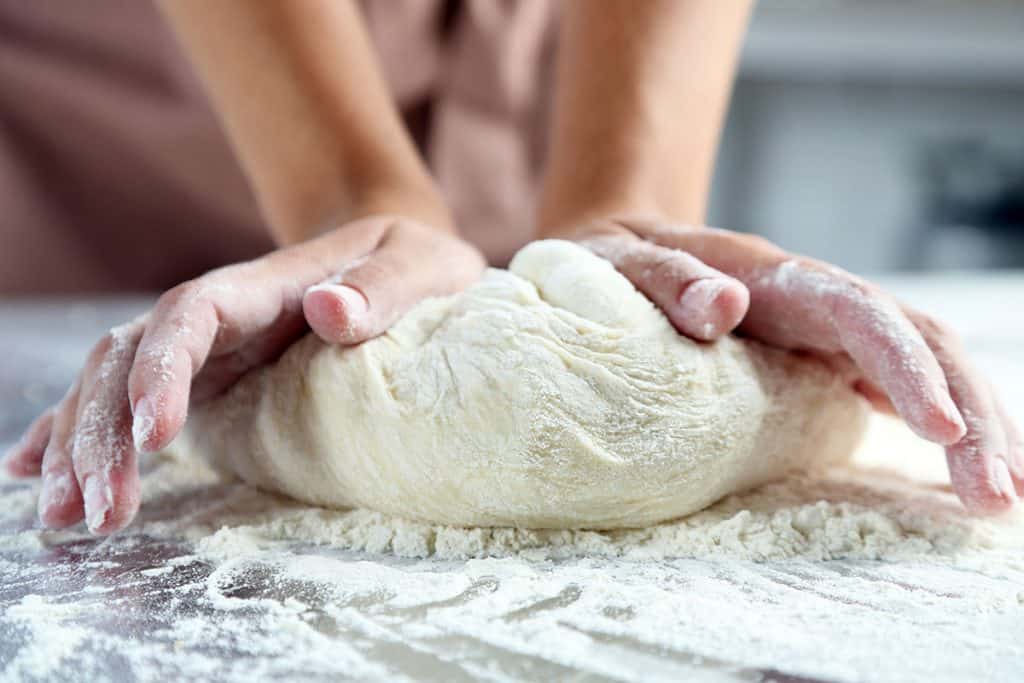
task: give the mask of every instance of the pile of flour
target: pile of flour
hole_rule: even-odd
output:
[[[685,518],[640,529],[602,531],[461,527],[420,523],[365,510],[338,511],[307,505],[225,479],[201,460],[162,455],[142,477],[144,507],[129,532],[157,538],[194,542],[199,556],[218,560],[298,545],[326,547],[411,558],[461,559],[491,557],[518,557],[531,560],[589,557],[636,559],[717,558],[760,561],[788,559],[927,559],[944,563],[982,561],[1024,563],[1024,516],[1019,511],[999,518],[968,517],[949,485],[941,450],[920,440],[894,419],[874,416],[864,443],[849,464],[801,474],[728,498]],[[55,532],[33,529],[0,539],[0,550],[25,551],[87,537],[84,528]],[[34,513],[35,486],[6,493],[4,516],[11,520],[28,518]]]
[[[161,537],[183,537],[197,542],[201,555],[226,558],[286,544],[299,543],[417,558],[455,559],[516,556],[536,560],[591,556],[634,559],[713,557],[761,561],[794,558],[817,560],[852,559],[965,558],[981,554],[1001,558],[1024,547],[1024,530],[1019,513],[993,520],[967,517],[950,487],[941,450],[924,443],[894,419],[875,416],[863,444],[850,464],[799,475],[724,499],[695,515],[642,529],[598,531],[460,527],[420,523],[365,510],[337,511],[310,506],[241,485],[226,483],[200,460],[168,458],[143,478],[144,500],[179,500],[191,490],[215,489],[215,493],[191,497],[202,502],[183,514],[179,507],[166,514],[143,511],[140,531]]]

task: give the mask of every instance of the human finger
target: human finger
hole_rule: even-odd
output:
[[[77,379],[65,396],[55,408],[50,437],[44,452],[40,467],[42,480],[37,506],[40,520],[45,527],[57,529],[73,525],[82,520],[84,514],[80,488],[75,477],[71,456],[71,441],[73,437],[80,385]]]
[[[900,415],[914,431],[924,438],[943,445],[954,444],[962,438],[966,430],[964,420],[951,393],[947,374],[917,328],[908,320],[896,303],[883,293],[854,279],[848,281],[841,273],[834,276],[835,290],[825,296],[824,303],[832,308],[833,324],[842,347],[856,363],[867,379],[884,391]]]
[[[49,408],[32,422],[20,439],[8,452],[4,457],[4,466],[9,474],[16,477],[24,477],[39,476],[43,455],[50,438],[55,408]]]
[[[82,377],[71,456],[76,478],[82,493],[86,525],[92,533],[109,534],[124,528],[138,511],[140,491],[137,455],[132,438],[132,414],[128,396],[128,378],[143,330],[142,323],[136,322],[113,329],[94,348]]]
[[[1008,447],[1008,465],[1018,497],[1024,496],[1024,437],[1016,421],[1009,415],[994,388],[990,388],[997,412],[1002,421],[1004,430],[1006,434]]]
[[[920,331],[945,373],[952,397],[964,418],[967,429],[963,438],[948,446],[946,451],[951,480],[955,491],[970,511],[986,514],[997,513],[1012,507],[1018,498],[1010,468],[1010,444],[1004,424],[988,383],[972,364],[957,336],[943,324],[918,312],[908,309],[908,315]]]
[[[852,274],[820,262],[794,257],[759,237],[715,229],[645,223],[636,227],[658,244],[678,247],[700,258],[704,262],[746,283],[751,297],[750,310],[741,325],[741,330],[771,345],[830,354],[844,351],[855,361],[866,379],[882,390],[908,425],[922,437],[945,446],[960,440],[966,429],[948,388],[945,374],[921,335],[890,297]]]
[[[167,446],[184,426],[195,378],[210,360],[216,365],[209,381],[194,388],[204,398],[224,387],[244,371],[276,356],[303,331],[302,298],[307,287],[327,276],[338,262],[346,263],[370,251],[380,240],[392,218],[372,217],[351,223],[343,229],[253,261],[222,268],[173,288],[161,296],[149,317],[129,378],[129,398],[133,413],[133,439],[138,452],[152,452]]]
[[[484,262],[478,252],[467,244],[443,234],[435,233],[408,221],[396,220],[373,251],[345,267],[340,273],[308,289],[303,299],[303,309],[306,319],[316,334],[327,342],[343,344],[356,344],[383,333],[406,311],[424,298],[447,295],[460,290],[478,278],[484,267]]]
[[[749,294],[744,284],[708,266],[686,252],[657,245],[630,234],[606,235],[582,240],[582,244],[609,261],[640,291],[661,309],[679,331],[689,337],[703,341],[712,341],[730,332],[740,323],[749,306]]]

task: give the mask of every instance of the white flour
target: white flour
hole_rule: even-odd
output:
[[[967,518],[949,486],[941,451],[924,444],[895,421],[878,417],[853,466],[833,468],[826,473],[800,475],[722,501],[685,519],[637,530],[591,531],[528,530],[503,528],[462,528],[412,522],[365,510],[333,511],[304,505],[235,485],[222,500],[181,520],[146,524],[143,530],[160,535],[182,534],[198,541],[201,552],[218,557],[229,557],[290,541],[413,558],[461,559],[494,556],[520,556],[534,560],[600,556],[641,560],[680,557],[714,557],[761,561],[796,558],[816,560],[845,559],[901,559],[926,556],[950,561],[1024,547],[1024,531],[1016,517],[993,520]],[[169,460],[145,480],[145,497],[200,481],[215,481],[217,477],[200,462]]]
[[[757,561],[799,558],[811,560],[857,559],[888,560],[929,557],[945,563],[1024,549],[1024,532],[1020,513],[997,519],[967,517],[950,488],[941,451],[920,441],[894,420],[876,416],[866,440],[851,465],[797,476],[725,499],[692,516],[647,528],[604,531],[491,528],[463,528],[414,522],[366,510],[338,511],[310,506],[225,480],[201,461],[164,456],[142,479],[143,500],[188,499],[191,493],[212,488],[216,495],[200,495],[192,505],[152,515],[144,508],[134,531],[159,538],[195,541],[200,554],[224,559],[294,543],[412,558],[458,559],[517,556],[533,560],[597,557],[639,560],[674,558],[728,558]],[[27,531],[4,538],[0,549],[27,550],[81,536],[81,531],[59,532]],[[34,491],[28,488],[5,495],[7,515],[33,507]]]
[[[162,461],[144,477],[145,500],[140,521],[113,539],[93,540],[82,529],[46,534],[35,527],[35,484],[0,481],[0,681],[369,680],[791,681],[974,683],[1024,681],[1024,552],[1019,549],[1020,521],[973,522],[964,519],[948,487],[942,455],[883,422],[869,466],[906,471],[914,483],[865,470],[837,474],[826,509],[848,502],[861,512],[875,498],[884,508],[881,519],[916,519],[918,523],[896,529],[883,561],[790,559],[753,562],[729,557],[651,560],[592,558],[534,561],[527,552],[503,558],[456,560],[396,558],[393,553],[360,553],[273,539],[297,538],[273,517],[288,514],[312,522],[317,515],[237,485],[221,485],[208,471],[194,480],[187,464]],[[1021,319],[1005,316],[1006,291],[1020,292],[1020,283],[1006,276],[1004,289],[957,280],[954,288],[925,280],[906,296],[920,308],[956,312],[977,359],[1022,419],[1024,372]],[[4,343],[15,342],[7,367],[25,367],[56,396],[81,364],[83,345],[143,307],[113,311],[100,325],[92,308],[44,327],[35,301],[5,331]],[[922,540],[930,551],[905,560],[894,550]],[[864,552],[857,533],[847,527],[850,554]],[[960,550],[943,552],[934,540],[945,536]],[[240,554],[225,559],[225,548],[233,545]],[[399,523],[382,520],[385,535]],[[35,383],[16,396],[36,395]],[[191,541],[155,540],[143,533]],[[322,538],[338,535],[323,523]],[[730,552],[752,547],[746,538]]]
[[[0,629],[26,643],[2,670],[6,678],[119,678],[104,668],[111,660],[140,680],[203,678],[236,681],[283,677],[376,680],[503,680],[585,678],[589,680],[771,680],[772,671],[833,681],[993,681],[1018,679],[1024,659],[1024,558],[1020,519],[974,520],[964,517],[947,481],[941,456],[891,421],[878,420],[855,466],[823,475],[807,475],[728,499],[690,518],[645,530],[602,533],[461,529],[414,524],[367,512],[328,512],[224,482],[201,463],[163,459],[143,477],[145,505],[129,535],[87,546],[86,555],[61,566],[0,561],[4,584],[64,585],[48,595],[30,593],[6,606]],[[19,557],[77,546],[84,531],[52,532],[29,530],[4,538],[0,554]],[[0,524],[27,519],[35,505],[28,486],[10,488],[2,497]],[[134,554],[152,546],[185,539],[185,550],[137,566]],[[150,604],[144,620],[132,621],[140,604]]]

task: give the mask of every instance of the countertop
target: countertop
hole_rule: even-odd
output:
[[[580,560],[531,564],[521,560],[417,561],[323,548],[293,548],[288,561],[327,562],[331,572],[352,577],[352,589],[342,595],[314,591],[300,581],[282,580],[276,559],[263,557],[243,574],[224,574],[224,568],[196,557],[192,542],[151,538],[129,531],[108,539],[77,539],[37,547],[17,541],[36,524],[30,511],[5,516],[0,531],[0,676],[3,680],[362,679],[415,680],[681,680],[769,681],[942,680],[1002,681],[1024,679],[1024,575],[1017,569],[974,573],[961,567],[858,561],[760,563],[694,559],[638,563]],[[12,442],[31,418],[62,394],[93,339],[147,307],[149,298],[0,300],[0,447]],[[1024,274],[890,277],[885,282],[907,300],[952,322],[1008,401],[1011,412],[1024,422]],[[23,499],[28,484],[0,479],[0,504]],[[171,515],[199,500],[162,501],[150,516]],[[415,600],[416,590],[442,594],[447,586],[451,594],[439,600]],[[660,621],[645,620],[653,602],[665,609]],[[870,600],[863,599],[865,585],[877,587]],[[584,616],[599,608],[603,622]]]

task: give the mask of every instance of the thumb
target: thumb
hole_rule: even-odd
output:
[[[610,262],[640,291],[659,307],[679,331],[691,338],[703,341],[713,341],[731,332],[741,321],[749,308],[749,293],[746,286],[738,280],[704,264],[701,260],[681,250],[662,246],[643,240],[631,232],[618,235],[607,235],[585,240],[583,244]]]
[[[373,251],[350,265],[341,273],[308,289],[303,298],[303,310],[307,321],[315,333],[326,342],[349,345],[357,344],[383,333],[403,314],[423,299],[457,292],[474,281],[484,269],[483,259],[471,246],[457,239],[409,221],[397,221],[387,232]]]

